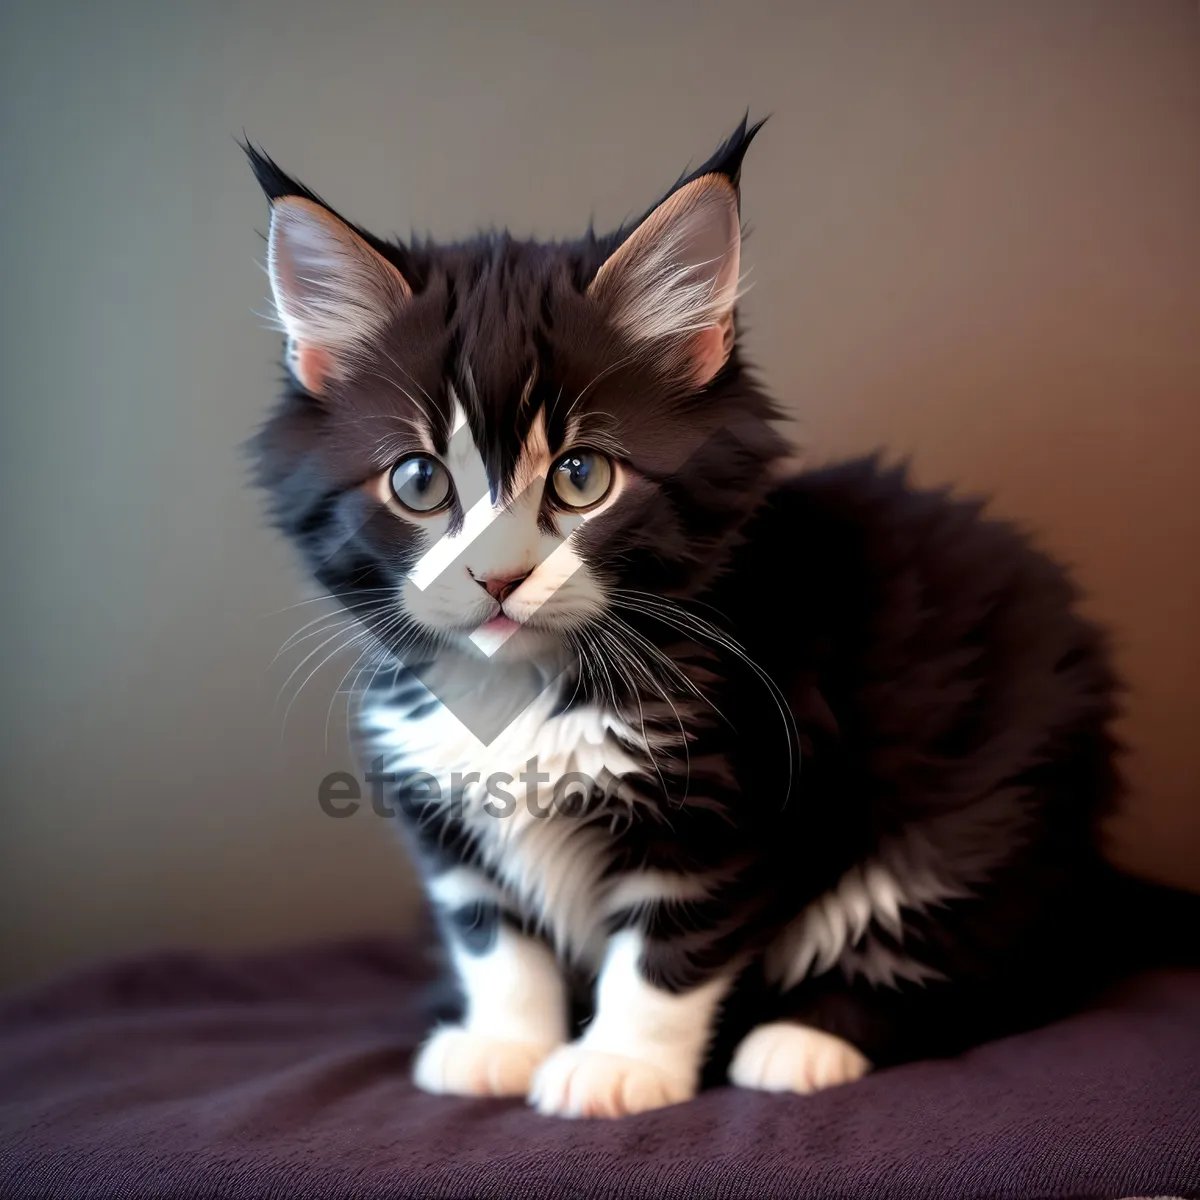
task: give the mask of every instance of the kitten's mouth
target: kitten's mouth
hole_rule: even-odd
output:
[[[478,627],[481,630],[485,630],[495,633],[505,633],[510,634],[520,627],[520,623],[501,611]]]
[[[508,615],[501,607],[492,616],[474,627],[460,627],[467,640],[490,659],[512,639],[517,637],[522,651],[532,651],[536,648],[544,648],[548,638],[554,639],[555,627],[553,620],[549,622],[535,615],[528,619],[520,620]]]
[[[470,639],[488,658],[493,655],[521,628],[521,624],[507,616],[502,609],[474,630],[470,635]]]

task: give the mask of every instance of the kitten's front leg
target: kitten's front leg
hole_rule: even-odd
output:
[[[806,1094],[857,1080],[873,1069],[871,1058],[902,1035],[900,1013],[912,1004],[920,1005],[926,994],[911,998],[892,993],[890,989],[848,982],[836,971],[802,984],[780,998],[774,1018],[750,1030],[736,1048],[728,1071],[730,1083],[749,1089]]]
[[[554,954],[546,943],[521,931],[517,923],[507,915],[487,880],[466,868],[456,868],[431,881],[430,892],[439,910],[466,1003],[463,1022],[436,1027],[419,1051],[412,1070],[415,1084],[428,1092],[465,1095],[517,1096],[528,1092],[535,1068],[567,1039],[567,1003],[565,985]]]
[[[716,1013],[732,982],[732,975],[718,975],[689,990],[674,992],[650,982],[656,953],[663,949],[634,930],[625,930],[611,938],[597,987],[595,1016],[579,1040],[552,1053],[536,1072],[528,1099],[542,1114],[575,1117],[616,1117],[678,1103],[694,1096]]]

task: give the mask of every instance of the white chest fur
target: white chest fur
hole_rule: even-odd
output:
[[[519,908],[542,925],[563,952],[588,961],[603,951],[603,916],[613,908],[603,877],[611,852],[614,820],[620,816],[619,808],[585,814],[562,802],[563,786],[578,786],[581,777],[601,783],[642,769],[640,739],[616,716],[600,707],[582,706],[559,713],[556,687],[542,693],[486,746],[450,710],[424,691],[418,703],[379,703],[364,712],[364,722],[376,751],[385,757],[385,769],[403,776],[421,772],[433,777],[446,804],[461,795],[457,816],[474,832],[479,850]]]

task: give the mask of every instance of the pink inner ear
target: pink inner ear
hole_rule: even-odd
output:
[[[290,355],[292,371],[305,389],[315,395],[319,395],[323,393],[326,382],[334,370],[334,359],[328,351],[314,346],[296,346]]]
[[[689,345],[687,357],[691,364],[692,381],[698,386],[704,386],[712,380],[725,364],[733,348],[734,334],[732,316],[727,316],[719,325],[702,331],[694,336]]]
[[[604,305],[611,320],[634,340],[656,344],[672,368],[682,371],[693,385],[703,387],[714,378],[726,362],[734,344],[733,308],[736,296],[740,259],[740,227],[736,187],[724,176],[710,173],[690,181],[662,202],[606,260],[587,290]]]
[[[331,212],[304,197],[283,197],[273,203],[268,248],[268,264],[276,307],[289,339],[288,366],[294,376],[311,394],[321,395],[332,378],[345,374],[350,360],[386,326],[391,318],[411,297],[411,289],[396,267]]]

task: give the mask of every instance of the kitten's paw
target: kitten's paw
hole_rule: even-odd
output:
[[[537,1069],[529,1095],[529,1102],[542,1114],[569,1117],[618,1117],[679,1103],[692,1097],[696,1088],[691,1081],[674,1075],[650,1062],[595,1050],[575,1044],[559,1048]]]
[[[859,1079],[871,1069],[871,1063],[851,1044],[829,1033],[796,1023],[776,1022],[758,1026],[738,1045],[729,1070],[730,1081],[737,1086],[768,1091],[807,1093]]]
[[[554,1049],[554,1045],[499,1039],[470,1031],[460,1026],[444,1025],[435,1030],[418,1052],[413,1068],[413,1080],[419,1088],[430,1093],[476,1096],[522,1096],[527,1094],[536,1068]]]

